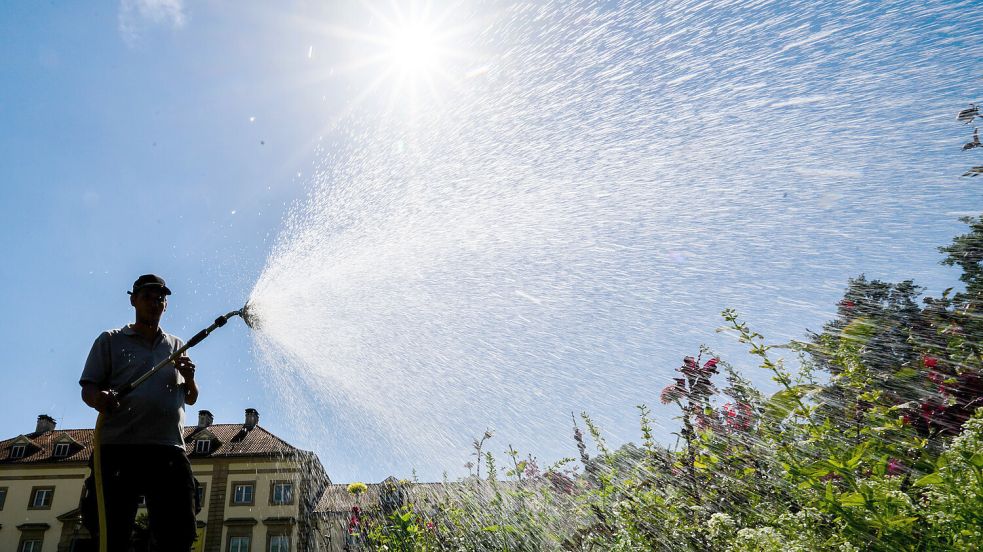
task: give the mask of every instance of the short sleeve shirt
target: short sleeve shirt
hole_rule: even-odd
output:
[[[151,444],[184,447],[183,432],[186,391],[183,377],[171,363],[164,367],[120,400],[120,406],[104,415],[100,441],[104,444]],[[80,384],[94,383],[101,389],[116,389],[137,379],[183,346],[183,341],[160,330],[151,345],[143,339],[130,325],[122,328],[104,332],[95,340],[80,378]]]

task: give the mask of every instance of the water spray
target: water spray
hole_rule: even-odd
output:
[[[135,380],[115,390],[110,390],[111,394],[117,398],[127,395],[165,366],[174,362],[188,350],[198,344],[210,335],[216,329],[222,327],[234,316],[239,316],[252,329],[256,328],[256,318],[250,314],[249,304],[240,309],[232,311],[215,319],[211,325],[197,333],[185,344],[167,358],[153,367],[147,372]],[[93,437],[93,473],[95,478],[99,520],[99,552],[108,552],[108,534],[102,476],[101,461],[101,428],[105,417],[101,412],[98,417]]]

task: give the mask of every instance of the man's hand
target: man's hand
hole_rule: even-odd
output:
[[[174,363],[176,368],[185,380],[184,385],[186,393],[185,398],[185,404],[192,405],[197,401],[199,391],[194,379],[195,371],[195,366],[188,356],[180,356]]]
[[[180,373],[186,382],[190,382],[194,381],[195,371],[195,365],[188,356],[181,356],[175,360],[174,364],[179,373]]]
[[[85,403],[96,410],[101,413],[108,413],[119,406],[119,401],[116,393],[110,390],[102,390],[94,384],[85,384],[82,389],[82,398]]]

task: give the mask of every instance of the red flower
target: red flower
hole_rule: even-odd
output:
[[[926,368],[934,369],[937,365],[938,360],[935,358],[927,355],[922,357],[923,363]]]
[[[852,301],[848,300],[844,300],[840,302],[840,304],[843,308],[848,310],[854,308],[856,304]]]
[[[886,475],[897,475],[902,473],[904,469],[904,465],[897,459],[891,458],[888,462],[886,468]]]
[[[695,359],[692,357],[686,356],[683,361],[683,366],[678,370],[682,373],[688,376],[696,375],[699,371],[699,367]]]
[[[746,403],[740,402],[735,406],[730,403],[723,404],[723,408],[725,416],[724,421],[727,426],[736,430],[745,430],[750,428],[752,419],[752,409],[750,405]]]

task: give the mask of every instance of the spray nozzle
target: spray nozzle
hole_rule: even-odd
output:
[[[228,321],[230,319],[235,316],[240,316],[249,327],[255,329],[255,319],[249,315],[249,304],[240,309],[228,313],[215,319],[215,327],[223,327]]]
[[[243,320],[251,329],[255,329],[257,320],[251,313],[249,304],[246,304],[241,310],[240,308],[239,314]]]

